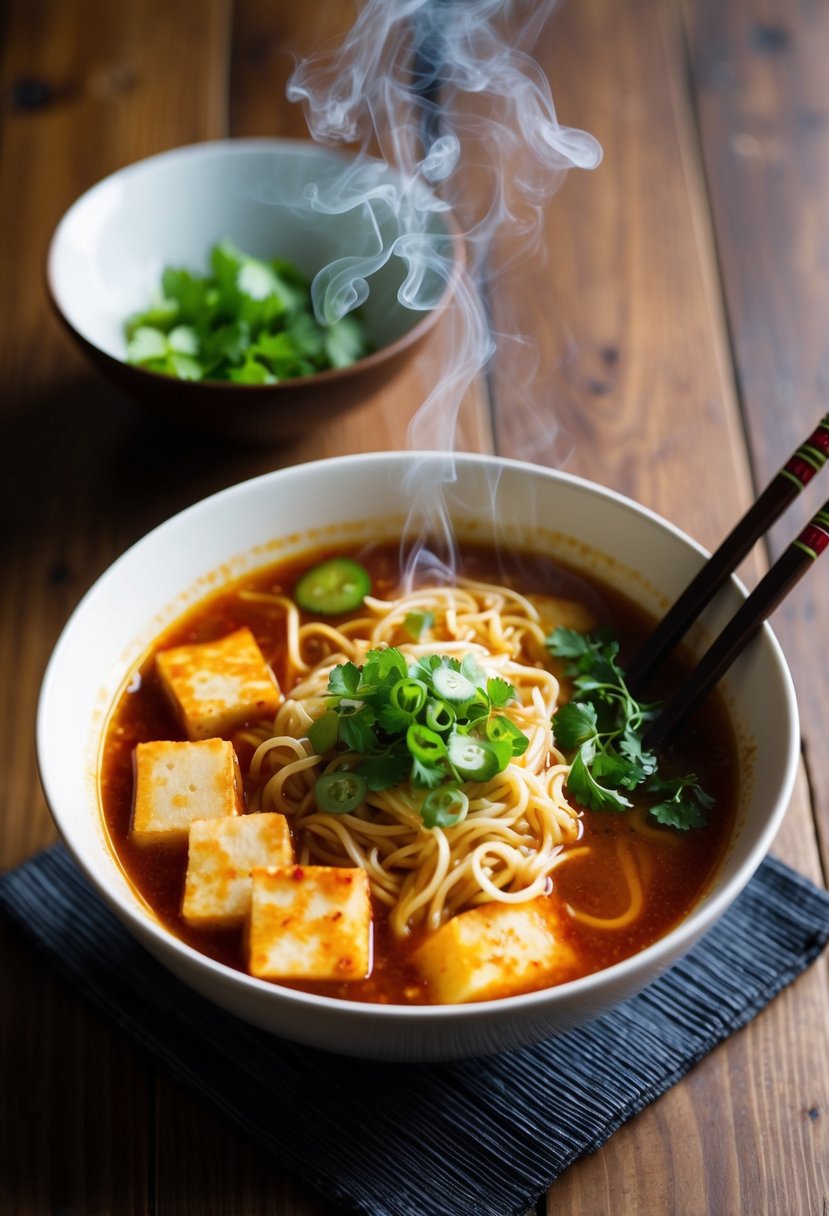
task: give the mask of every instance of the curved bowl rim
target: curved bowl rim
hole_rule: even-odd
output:
[[[235,484],[202,499],[165,520],[123,552],[96,580],[79,602],[61,632],[45,670],[38,703],[36,727],[37,762],[44,793],[60,834],[79,866],[110,907],[143,938],[148,935],[162,947],[206,971],[277,1004],[358,1016],[367,1023],[469,1021],[546,1006],[551,1009],[575,995],[586,996],[630,972],[656,973],[667,959],[678,958],[713,924],[747,884],[768,851],[789,805],[799,763],[799,720],[794,685],[781,647],[768,623],[761,628],[785,690],[789,733],[785,742],[786,760],[776,806],[743,863],[707,903],[704,912],[699,905],[675,928],[647,948],[609,967],[567,983],[520,995],[465,1004],[411,1005],[358,1003],[294,990],[258,979],[209,958],[182,941],[106,885],[76,850],[59,808],[60,797],[49,770],[46,735],[51,688],[75,622],[125,562],[132,561],[162,531],[185,521],[204,507],[252,491],[259,483],[302,476],[306,470],[352,464],[408,463],[421,459],[445,459],[448,453],[436,451],[399,451],[352,454],[306,462],[274,470]],[[670,521],[619,492],[579,476],[514,459],[470,453],[450,453],[454,461],[499,469],[508,468],[563,481],[615,503],[620,510],[645,517],[706,558],[708,551]],[[744,598],[746,588],[733,576],[731,582]]]
[[[111,182],[148,172],[164,161],[217,156],[234,156],[247,151],[277,151],[287,148],[302,155],[323,154],[348,162],[348,154],[303,139],[252,137],[204,141],[169,149],[143,158],[114,171],[87,188],[65,211],[56,225],[47,251],[45,267],[47,288],[52,305],[74,338],[100,357],[151,386],[160,382],[167,387],[173,385],[185,393],[238,394],[242,391],[253,400],[257,396],[287,396],[301,388],[333,385],[381,366],[417,342],[432,328],[452,297],[466,262],[464,242],[449,210],[442,214],[454,251],[451,275],[446,281],[438,301],[429,309],[404,334],[344,368],[332,368],[307,376],[296,377],[272,384],[243,384],[206,380],[191,381],[174,378],[119,359],[105,350],[78,329],[64,304],[56,284],[56,269],[65,233],[74,215]]]

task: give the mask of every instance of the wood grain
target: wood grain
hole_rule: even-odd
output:
[[[60,215],[78,194],[107,173],[131,161],[174,144],[224,133],[215,98],[223,99],[229,5],[222,0],[194,0],[174,5],[130,0],[116,7],[96,0],[75,4],[38,0],[8,9],[2,67],[3,124],[0,157],[0,255],[5,290],[0,298],[0,421],[4,456],[0,618],[2,670],[0,756],[4,777],[0,794],[0,865],[13,865],[55,836],[37,783],[32,734],[38,685],[50,650],[75,601],[109,562],[147,527],[156,510],[148,504],[153,464],[136,465],[142,454],[133,428],[141,429],[128,404],[83,366],[51,314],[43,286],[44,263],[50,235]],[[137,1213],[151,1211],[153,1071],[120,1036],[103,1026],[11,940],[3,928],[0,967],[0,1047],[4,1099],[0,1113],[0,1210],[12,1213]],[[182,47],[189,47],[190,72],[180,73]],[[118,479],[119,466],[132,468],[132,478]]]
[[[725,329],[690,96],[683,87],[681,29],[669,6],[587,4],[564,7],[549,24],[536,54],[570,110],[605,146],[604,162],[593,175],[572,172],[548,211],[548,256],[542,271],[547,314],[558,319],[556,349],[546,353],[548,408],[572,439],[568,468],[646,502],[709,546],[721,537],[750,501],[751,489]],[[781,1092],[805,1109],[814,1096],[808,1071],[818,1043],[826,1067],[827,988],[825,967],[820,965],[742,1034],[732,1039],[696,1070],[692,1083],[671,1092],[619,1131],[601,1153],[570,1170],[549,1192],[549,1212],[613,1211],[658,1213],[756,1210],[746,1196],[762,1195],[769,1211],[789,1210],[778,1201],[819,1197],[827,1182],[821,1142],[810,1121],[780,1117],[761,1096]],[[802,781],[777,848],[788,860],[819,879],[808,789]],[[504,454],[523,454],[520,405],[502,391],[496,393],[496,431]],[[717,1093],[731,1094],[737,1076],[742,1082],[734,1104],[722,1101],[715,1123],[709,1115]],[[525,299],[536,301],[542,291],[529,289],[526,269],[520,285]],[[589,76],[573,68],[590,54],[593,68]],[[792,1010],[809,1019],[798,1030],[792,1022]],[[503,306],[503,290],[493,297],[496,317]],[[716,486],[716,493],[700,494],[700,485]]]
[[[826,47],[829,42],[829,7],[804,0],[775,0],[761,6],[742,0],[723,5],[710,1],[686,6],[690,61],[737,372],[757,484],[762,487],[827,410],[829,372],[825,321],[829,310],[829,274],[825,252],[829,236],[829,111],[826,99]],[[829,718],[829,670],[823,662],[822,678],[814,678],[819,631],[829,612],[829,568],[819,563],[775,615],[775,625],[791,665],[800,703],[806,754],[826,870],[829,843],[829,751],[825,743],[825,725]],[[776,557],[829,493],[820,477],[770,535],[771,554]]]
[[[826,407],[822,399],[829,310],[823,252],[829,147],[822,82],[829,35],[826,8],[801,0],[688,4],[685,43],[677,0],[570,0],[547,23],[537,50],[563,122],[589,129],[604,143],[605,160],[594,174],[572,172],[547,210],[543,248],[498,282],[491,304],[501,329],[536,333],[536,377],[501,359],[493,430],[483,386],[474,386],[461,409],[455,443],[466,450],[497,450],[586,475],[651,505],[710,547]],[[50,231],[71,200],[107,172],[166,147],[229,134],[304,136],[302,112],[283,99],[291,62],[347,28],[356,10],[350,0],[292,7],[261,0],[122,0],[12,0],[5,14],[0,155],[0,338],[2,454],[0,556],[0,767],[0,865],[14,865],[55,836],[36,778],[32,732],[40,675],[57,634],[82,593],[118,553],[160,520],[214,490],[271,468],[325,455],[406,447],[421,404],[446,371],[456,338],[451,317],[402,379],[325,431],[278,448],[232,449],[191,436],[166,436],[83,364],[50,312],[41,274]],[[239,1137],[144,1062],[130,1044],[101,1024],[4,931],[0,935],[0,1085],[0,1211],[31,1216],[58,1212],[330,1215],[331,1206],[260,1159]],[[819,1212],[829,1193],[829,990],[823,959],[753,1022],[552,1187],[545,1206],[552,1213]],[[827,610],[827,571],[817,571],[779,625],[799,685],[812,791],[803,772],[775,851],[820,882],[815,813],[826,845],[829,781],[826,682],[815,677],[814,624]],[[758,552],[744,574],[756,579],[764,558]]]

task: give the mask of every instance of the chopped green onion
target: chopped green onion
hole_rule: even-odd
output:
[[[450,826],[466,813],[463,792],[457,789],[463,781],[487,782],[526,749],[528,741],[523,732],[498,710],[517,696],[512,686],[498,677],[488,676],[472,654],[459,661],[452,656],[424,655],[409,661],[399,648],[383,647],[369,651],[362,667],[348,661],[333,667],[328,679],[327,713],[309,728],[309,740],[320,756],[339,752],[348,767],[340,771],[362,778],[369,791],[380,791],[408,781],[414,790],[424,790],[421,806],[425,826]],[[441,694],[441,688],[462,700],[454,701]]]
[[[363,802],[367,789],[366,781],[358,774],[347,770],[339,770],[320,775],[314,788],[314,794],[317,805],[321,811],[334,814],[347,814],[353,811]]]
[[[445,733],[454,726],[457,719],[455,708],[447,702],[431,699],[426,703],[425,714],[426,725],[431,729],[441,734]]]
[[[449,762],[462,779],[483,782],[492,778],[501,768],[500,758],[494,746],[488,741],[454,731],[450,737],[447,750]]]
[[[451,704],[462,704],[472,699],[476,693],[476,686],[461,672],[449,667],[441,666],[432,673],[432,682],[435,692]]]
[[[393,706],[401,712],[412,717],[416,716],[426,702],[428,691],[425,684],[417,679],[408,677],[399,681],[392,687],[389,697]]]
[[[154,291],[145,310],[128,318],[124,326],[127,342],[126,361],[148,370],[180,378],[250,384],[271,384],[349,365],[370,352],[368,337],[359,315],[351,313],[330,324],[319,323],[314,312],[310,283],[293,264],[284,260],[255,258],[225,240],[211,249],[209,271],[204,274],[169,266],[162,273],[160,287]]]

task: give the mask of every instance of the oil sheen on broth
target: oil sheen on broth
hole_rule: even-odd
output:
[[[543,987],[601,970],[639,951],[666,934],[690,911],[718,868],[734,828],[736,796],[736,749],[727,716],[716,698],[711,698],[663,758],[670,772],[692,772],[716,802],[705,827],[682,832],[653,824],[639,810],[622,815],[581,809],[570,799],[575,827],[564,820],[565,839],[555,854],[572,857],[551,867],[533,906],[551,908],[565,965],[557,972],[525,973],[501,990],[497,986],[463,999],[480,999]],[[248,971],[248,931],[244,923],[224,927],[202,926],[182,918],[182,903],[188,860],[188,839],[154,844],[138,841],[133,831],[136,745],[156,741],[184,742],[188,737],[159,679],[156,657],[162,651],[210,642],[249,628],[287,698],[298,678],[289,671],[288,617],[284,607],[303,572],[333,556],[353,556],[371,576],[371,597],[383,601],[399,595],[401,560],[399,545],[381,544],[354,551],[319,551],[260,570],[208,597],[167,630],[128,681],[111,714],[102,754],[100,785],[103,814],[113,849],[133,886],[161,922],[189,945],[230,967]],[[447,899],[428,920],[429,900],[409,895],[409,905],[418,909],[402,927],[390,885],[383,899],[371,893],[371,968],[367,978],[277,979],[281,985],[360,1002],[427,1004],[446,999],[418,959],[437,926],[463,904],[463,883],[447,884]],[[466,545],[460,554],[459,578],[479,585],[513,588],[543,609],[550,596],[573,605],[577,618],[609,626],[621,643],[621,665],[649,629],[649,620],[618,592],[532,553],[500,554],[485,546]],[[272,810],[259,802],[269,769],[254,782],[249,774],[257,746],[272,733],[273,712],[261,719],[253,715],[227,733],[243,773],[247,809]],[[326,617],[320,635],[311,637],[309,663],[325,659],[326,629],[349,631],[349,619],[367,615],[362,607],[349,615]],[[311,844],[322,842],[322,859],[312,855],[297,867],[330,864],[325,822]],[[625,867],[634,867],[644,900],[630,917],[631,889]],[[533,643],[528,663],[560,672],[556,662]],[[304,833],[289,812],[297,859]],[[664,689],[676,683],[681,667],[663,672]],[[437,639],[427,647],[435,656],[444,652]],[[488,906],[485,898],[472,896],[472,907]],[[567,700],[567,681],[562,677],[561,700]],[[425,838],[433,830],[423,826],[414,832]],[[465,785],[474,808],[474,783]],[[520,909],[521,900],[498,907]],[[309,615],[300,611],[298,621],[308,623]]]

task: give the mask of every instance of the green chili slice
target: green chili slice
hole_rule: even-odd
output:
[[[429,828],[454,826],[466,816],[469,804],[467,795],[456,786],[443,786],[431,792],[425,797],[421,809],[421,815],[424,825]]]
[[[294,586],[294,597],[299,607],[310,613],[325,615],[340,615],[357,609],[371,589],[371,579],[365,568],[356,561],[347,557],[336,557],[325,561],[305,572]]]
[[[407,728],[406,740],[408,749],[415,758],[424,764],[431,765],[446,755],[446,746],[439,734],[418,723],[413,723]]]
[[[348,814],[357,808],[363,801],[367,790],[367,783],[359,774],[346,770],[339,770],[324,774],[318,778],[314,789],[315,799],[318,807],[321,811],[334,814]]]

